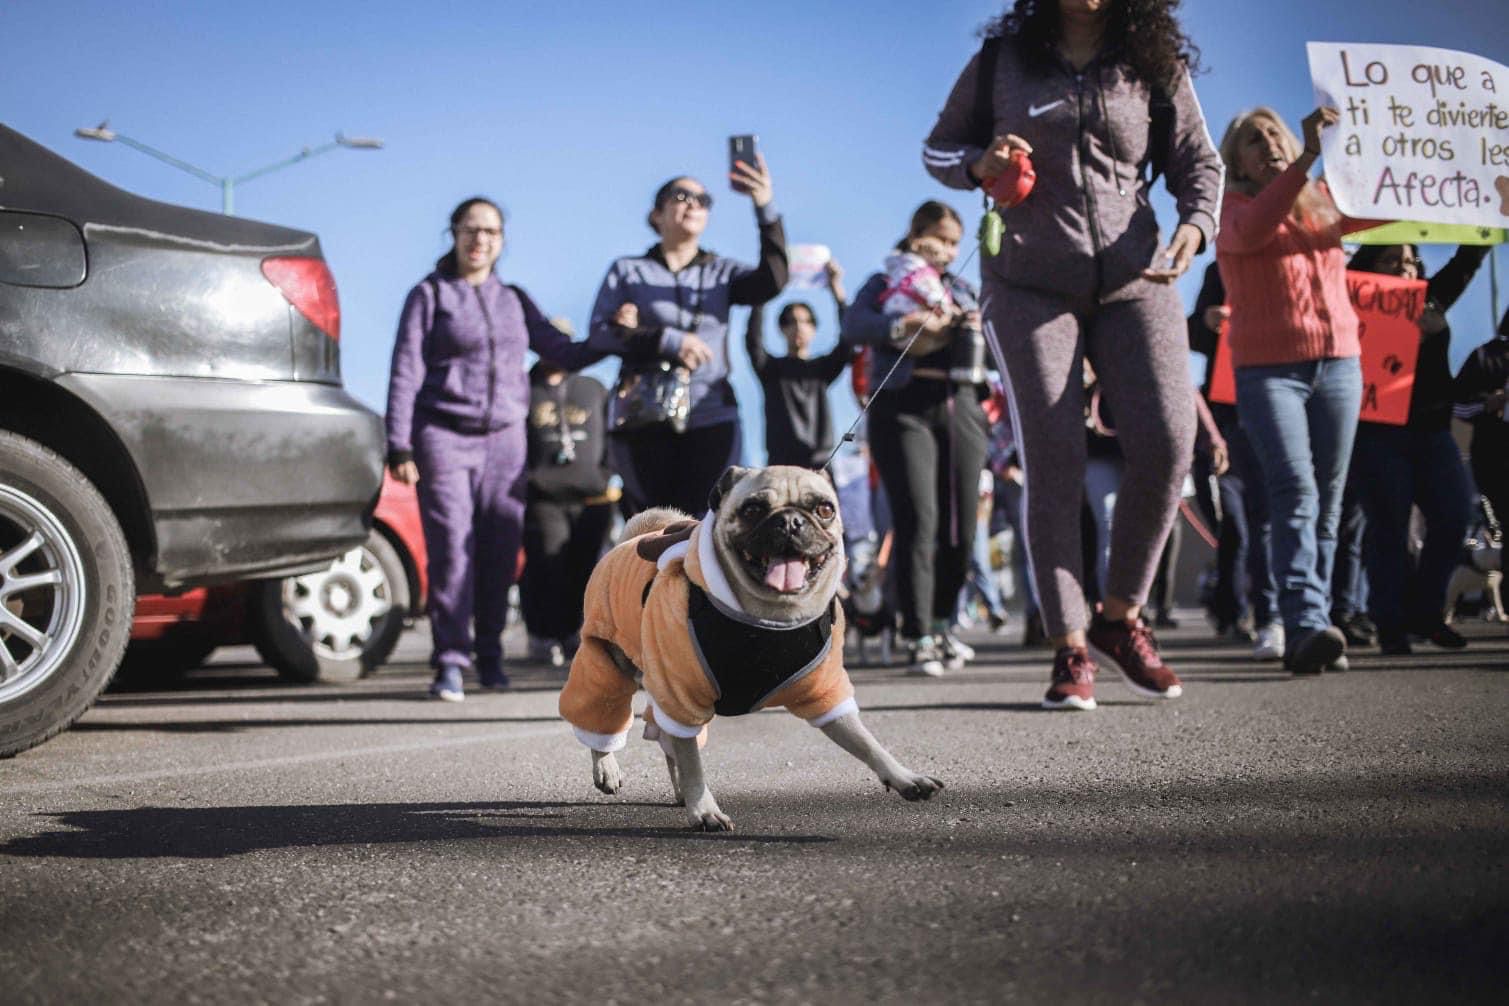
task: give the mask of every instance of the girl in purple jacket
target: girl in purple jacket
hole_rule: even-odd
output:
[[[525,355],[527,350],[572,371],[596,361],[602,354],[570,339],[554,327],[521,289],[501,281],[494,270],[504,243],[502,210],[489,199],[476,196],[461,203],[449,217],[454,246],[408,295],[403,307],[392,361],[386,421],[389,472],[400,482],[416,484],[428,556],[429,606],[435,675],[429,694],[446,701],[463,700],[463,673],[474,665],[483,688],[507,688],[501,640],[521,539],[524,510],[523,477],[526,455],[525,419],[529,400]]]

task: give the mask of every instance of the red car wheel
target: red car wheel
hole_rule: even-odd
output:
[[[346,683],[373,672],[389,658],[402,632],[410,606],[409,583],[402,556],[380,531],[373,530],[364,544],[342,556],[321,572],[257,584],[250,599],[250,626],[253,643],[261,657],[287,679],[299,682]]]

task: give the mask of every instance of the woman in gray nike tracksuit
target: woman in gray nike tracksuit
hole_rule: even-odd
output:
[[[1151,632],[1140,617],[1190,460],[1195,429],[1181,306],[1172,283],[1213,240],[1224,173],[1189,80],[1191,47],[1172,14],[1173,0],[1022,0],[987,28],[987,43],[961,74],[923,149],[924,166],[946,186],[970,190],[1002,172],[1015,151],[1029,152],[1036,171],[1036,190],[1004,216],[1006,234],[999,254],[982,258],[982,314],[1003,351],[1009,402],[1025,471],[1028,552],[1046,624],[1057,651],[1045,707],[1092,709],[1095,666],[1086,645],[1123,675],[1131,689],[1147,697],[1172,698],[1183,688],[1161,660]],[[1089,356],[1129,451],[1116,509],[1103,610],[1090,618],[1081,588],[1080,513],[1085,471],[1081,361]],[[1150,202],[1149,165],[1163,173],[1180,215],[1170,243],[1164,247]]]

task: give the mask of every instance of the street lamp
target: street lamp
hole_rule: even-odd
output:
[[[78,138],[103,142],[119,142],[196,176],[220,188],[222,195],[222,213],[234,216],[234,191],[237,184],[246,182],[340,147],[361,150],[374,150],[383,148],[383,140],[370,137],[349,137],[338,131],[332,141],[313,147],[306,147],[291,157],[237,176],[219,176],[111,129],[106,120],[96,127],[81,127],[74,131]]]

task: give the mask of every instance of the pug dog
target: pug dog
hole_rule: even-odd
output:
[[[700,752],[708,722],[716,715],[739,715],[781,705],[816,726],[843,749],[869,766],[884,785],[908,800],[927,800],[944,787],[938,779],[911,771],[896,760],[864,727],[843,662],[844,615],[835,600],[843,574],[843,529],[835,491],[824,475],[801,467],[775,466],[761,469],[729,468],[711,491],[709,513],[698,522],[664,509],[639,515],[625,527],[625,539],[598,563],[588,587],[582,641],[561,697],[560,711],[592,753],[593,784],[604,793],[618,793],[623,778],[614,754],[626,741],[635,686],[642,686],[649,697],[645,735],[662,746],[673,788],[693,830],[727,831],[734,827],[707,786]]]

